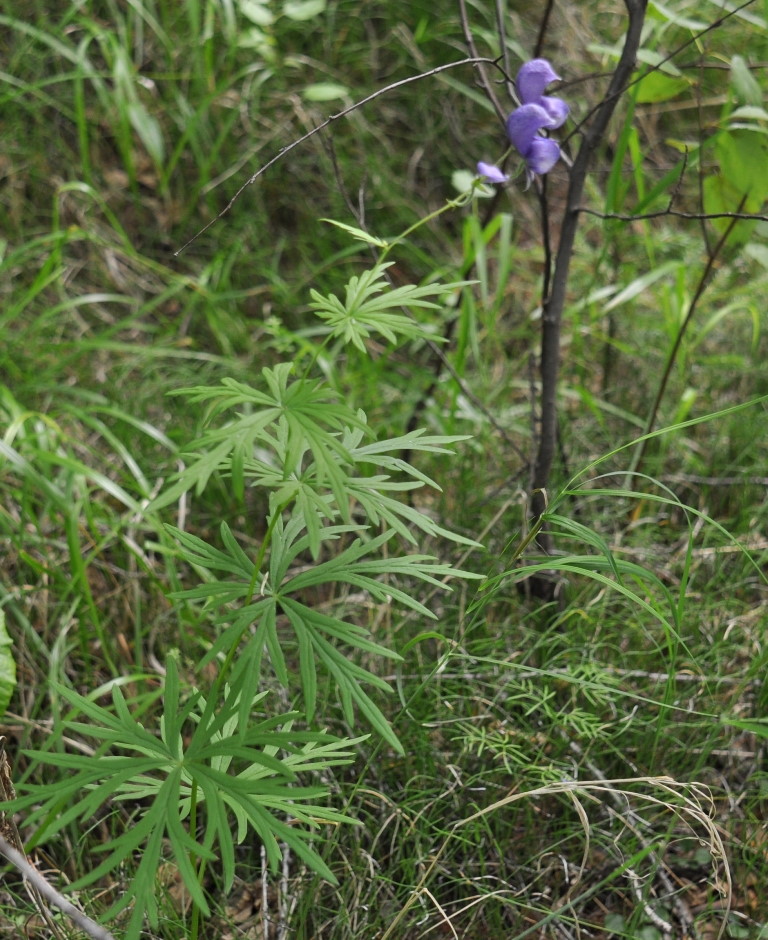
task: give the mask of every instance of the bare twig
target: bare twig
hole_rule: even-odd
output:
[[[628,478],[639,470],[645,453],[649,435],[654,427],[660,406],[685,333],[694,316],[699,301],[703,295],[714,273],[715,263],[724,247],[738,219],[733,218],[708,256],[706,264],[700,277],[686,315],[678,330],[667,359],[666,366],[657,390],[639,445],[635,450],[628,471]],[[742,209],[747,197],[746,193],[741,200],[738,212]]]
[[[548,0],[547,4],[540,22],[537,38],[534,48],[534,57],[539,57],[542,53],[545,37],[551,14],[554,4],[554,0]]]
[[[262,923],[262,932],[263,940],[269,940],[271,918],[269,914],[269,869],[268,865],[265,845],[261,844],[261,871],[262,905],[261,913]]]
[[[731,219],[735,221],[743,220],[750,221],[768,221],[768,215],[741,212],[701,213],[692,213],[675,210],[670,207],[650,213],[637,214],[605,213],[583,206],[578,206],[574,211],[587,214],[603,219],[611,219],[628,222],[649,220],[669,216],[690,220],[705,221],[720,219]]]
[[[21,873],[47,901],[59,909],[68,917],[84,932],[94,940],[115,940],[114,936],[106,929],[92,920],[79,910],[68,900],[53,888],[49,883],[28,860],[25,856],[10,844],[4,837],[0,834],[0,851]]]
[[[327,118],[314,128],[284,147],[255,173],[243,183],[220,212],[174,253],[176,258],[230,211],[242,193],[271,167],[282,159],[290,152],[295,149],[339,119],[346,116],[374,100],[398,88],[460,66],[486,64],[501,69],[497,60],[485,57],[471,57],[430,69],[430,70],[392,83],[378,90]]]
[[[489,78],[482,59],[477,54],[477,50],[471,30],[465,0],[459,0],[459,12],[462,29],[469,54],[476,63],[476,69],[480,78],[480,82],[485,93],[492,105],[500,121],[504,122],[506,114],[497,97],[492,83]]]
[[[12,778],[11,765],[6,750],[6,736],[0,736],[0,798],[3,802],[15,800],[16,796]],[[52,916],[40,892],[29,879],[25,879],[25,886],[33,903],[51,931],[52,936],[59,938],[63,937],[62,931]],[[19,852],[21,856],[25,858],[24,845],[12,814],[7,814],[0,809],[0,835],[7,840],[9,844]]]
[[[668,937],[672,934],[673,926],[658,915],[644,897],[642,882],[636,872],[632,869],[628,868],[626,874],[632,886],[632,890],[646,917]]]
[[[289,886],[290,867],[291,859],[291,848],[285,843],[281,843],[282,864],[278,890],[278,902],[279,920],[277,930],[277,940],[284,940],[288,935]]]

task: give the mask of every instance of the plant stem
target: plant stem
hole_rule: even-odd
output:
[[[248,588],[248,604],[253,602],[256,585],[267,549],[270,543],[276,525],[288,503],[288,501],[276,508],[270,519],[268,527],[260,546],[254,564],[253,573]]]
[[[604,134],[619,98],[628,82],[634,69],[648,0],[625,0],[629,22],[621,55],[607,91],[585,131],[582,142],[572,167],[560,237],[551,282],[551,290],[543,302],[540,370],[541,380],[541,422],[538,445],[532,477],[531,515],[534,520],[539,518],[546,509],[546,491],[556,450],[557,434],[557,392],[560,357],[560,337],[563,311],[565,305],[569,271],[579,219],[579,207],[591,158]],[[542,529],[537,540],[544,552],[552,551],[551,537]],[[536,596],[551,596],[551,584],[544,594],[534,589]]]
[[[634,453],[628,472],[628,477],[638,472],[644,457],[650,434],[653,430],[663,396],[665,391],[684,336],[697,308],[699,302],[711,280],[714,273],[714,266],[738,220],[737,214],[731,220],[715,246],[708,253],[707,261],[699,280],[688,310],[678,330],[668,356],[664,371],[639,444]],[[746,193],[742,198],[736,212],[740,214],[747,199]],[[629,479],[624,486],[629,489]]]
[[[189,830],[193,839],[195,838],[197,823],[197,782],[193,777],[191,786],[190,803]],[[192,916],[190,930],[190,940],[198,940],[200,920],[200,909],[197,904],[193,903],[192,908]],[[200,857],[197,872],[197,881],[202,890],[205,869],[205,859]],[[190,863],[193,868],[195,867],[196,858],[192,850],[190,850],[189,857]]]

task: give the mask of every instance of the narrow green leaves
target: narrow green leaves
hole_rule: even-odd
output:
[[[194,402],[210,402],[212,416],[234,409],[242,409],[222,427],[210,430],[191,445],[193,462],[177,475],[176,482],[153,502],[153,510],[168,505],[191,488],[201,493],[215,471],[229,474],[236,494],[243,496],[246,461],[252,461],[258,449],[270,454],[270,460],[256,464],[259,470],[273,471],[272,485],[281,484],[301,475],[306,456],[310,455],[318,480],[329,486],[339,504],[343,506],[343,477],[338,466],[348,458],[340,439],[340,432],[353,427],[370,434],[365,423],[354,410],[339,402],[330,388],[316,381],[290,379],[292,364],[282,363],[272,369],[265,369],[261,372],[269,393],[258,391],[231,379],[224,379],[219,387],[198,387],[180,390],[175,394],[185,394]]]
[[[12,641],[6,629],[4,611],[0,608],[0,717],[5,713],[16,685],[16,665],[12,650]]]
[[[410,285],[392,288],[387,280],[386,271],[394,262],[376,264],[372,269],[350,278],[343,301],[333,294],[324,296],[315,290],[310,291],[312,302],[310,306],[320,318],[328,323],[331,335],[355,346],[362,352],[366,352],[365,342],[375,333],[392,343],[400,339],[428,338],[439,341],[440,336],[408,313],[415,308],[439,309],[442,300],[467,283],[462,281],[446,284],[434,283],[422,286]]]
[[[106,857],[71,886],[74,891],[91,885],[139,853],[141,860],[125,892],[106,914],[108,919],[133,905],[125,936],[129,940],[140,937],[145,917],[154,928],[158,922],[156,876],[168,849],[193,902],[207,915],[209,910],[193,860],[220,861],[230,887],[234,873],[234,846],[252,829],[265,844],[271,865],[278,864],[280,842],[286,842],[315,872],[333,882],[333,873],[308,842],[308,831],[322,822],[352,822],[347,817],[324,806],[326,788],[295,786],[297,773],[350,762],[354,741],[346,741],[324,733],[291,729],[296,713],[241,724],[240,707],[246,684],[244,672],[235,673],[222,698],[207,700],[183,682],[174,656],[167,658],[162,730],[160,737],[148,732],[133,716],[119,689],[114,689],[111,710],[59,685],[55,691],[73,707],[67,726],[80,734],[108,744],[109,750],[95,755],[26,752],[42,763],[67,769],[67,776],[48,785],[19,784],[19,797],[2,805],[5,811],[26,810],[25,824],[37,828],[34,842],[49,838],[77,820],[83,826],[107,800],[142,802],[126,829],[103,847]],[[203,841],[199,843],[187,829],[187,819],[196,803],[204,809]],[[88,717],[88,724],[71,720],[79,714]],[[248,701],[248,714],[263,696]],[[285,818],[297,820],[298,826],[286,825]],[[237,839],[230,834],[234,823]]]

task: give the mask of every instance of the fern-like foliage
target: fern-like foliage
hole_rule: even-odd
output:
[[[174,655],[168,657],[158,731],[145,729],[115,684],[110,708],[58,685],[55,692],[72,707],[61,729],[98,741],[95,757],[46,751],[28,752],[31,759],[67,772],[61,781],[25,786],[5,810],[22,811],[40,842],[74,825],[83,826],[105,802],[123,805],[131,823],[106,846],[107,856],[71,888],[90,886],[135,857],[135,874],[105,916],[126,916],[125,938],[139,938],[145,918],[155,927],[159,916],[156,872],[169,852],[194,903],[193,936],[197,938],[198,915],[210,914],[203,887],[206,864],[220,863],[226,890],[233,882],[236,845],[252,832],[262,841],[273,868],[279,860],[281,842],[323,878],[335,878],[312,840],[325,824],[352,821],[325,805],[325,789],[305,780],[307,775],[350,761],[360,737],[341,739],[312,728],[324,723],[329,694],[337,696],[349,728],[361,719],[396,751],[403,747],[377,700],[392,691],[374,664],[401,657],[370,634],[363,618],[333,602],[353,589],[376,605],[390,605],[429,620],[435,616],[413,587],[444,588],[449,577],[476,577],[417,550],[420,539],[446,539],[469,547],[477,543],[442,526],[428,514],[401,500],[402,493],[439,485],[405,458],[405,453],[445,454],[464,437],[431,435],[421,430],[379,441],[364,412],[348,406],[328,380],[296,375],[289,361],[263,369],[254,387],[227,377],[218,385],[176,390],[205,409],[205,430],[185,451],[186,465],[149,508],[157,512],[191,491],[201,494],[215,474],[241,499],[255,487],[267,494],[265,518],[250,521],[259,538],[255,551],[222,519],[216,544],[181,528],[168,526],[169,551],[188,563],[200,582],[168,595],[174,604],[203,609],[213,631],[197,664],[186,664],[186,683]],[[313,292],[313,307],[335,337],[362,349],[374,332],[391,342],[426,338],[431,330],[414,319],[413,310],[439,307],[462,283],[389,288],[385,263],[350,279],[344,301]],[[267,670],[301,709],[265,719],[256,715],[267,703],[263,686]],[[313,600],[318,596],[331,599],[320,608]]]
[[[242,666],[234,670],[221,698],[207,698],[195,689],[184,695],[175,656],[167,659],[162,720],[158,735],[147,730],[132,714],[117,684],[112,687],[112,709],[105,708],[61,685],[54,689],[73,709],[67,717],[68,731],[99,742],[95,755],[26,751],[28,757],[67,771],[56,783],[19,785],[19,797],[3,806],[6,811],[25,811],[25,825],[37,827],[35,843],[51,838],[76,821],[83,827],[107,799],[125,804],[132,818],[122,834],[109,843],[107,857],[69,887],[73,892],[86,887],[118,869],[136,852],[139,862],[132,878],[104,916],[111,919],[132,907],[123,935],[128,940],[140,938],[145,916],[154,928],[158,924],[157,875],[168,852],[195,904],[206,915],[210,909],[200,883],[200,862],[220,861],[225,889],[231,888],[235,870],[235,848],[251,831],[262,841],[273,869],[281,857],[279,843],[286,843],[310,868],[333,883],[336,878],[311,843],[310,833],[323,825],[355,821],[325,806],[325,787],[297,785],[298,774],[351,762],[357,740],[341,740],[327,733],[293,730],[297,712],[242,722],[243,702],[249,716],[267,693],[244,700],[247,673]],[[200,837],[187,824],[198,817],[201,806],[206,810]]]
[[[235,494],[242,498],[244,490],[244,464],[260,447],[275,455],[277,462],[274,468],[285,481],[299,475],[307,452],[311,455],[322,482],[327,483],[340,505],[344,505],[344,480],[339,468],[339,460],[348,459],[339,435],[350,427],[371,433],[353,410],[339,401],[333,390],[319,381],[291,378],[292,363],[282,363],[274,367],[261,370],[267,391],[260,391],[227,377],[219,386],[206,386],[178,389],[171,394],[184,394],[194,402],[208,402],[210,416],[237,409],[237,413],[220,427],[212,429],[192,444],[195,461],[179,475],[178,481],[155,500],[153,508],[158,509],[175,501],[185,491],[194,488],[198,494],[203,491],[213,472],[222,470],[230,476]]]
[[[349,279],[343,301],[333,294],[325,296],[314,290],[309,291],[312,298],[311,309],[330,326],[330,336],[352,344],[362,352],[366,351],[365,343],[375,332],[393,344],[399,339],[423,339],[442,340],[440,336],[408,313],[415,309],[439,309],[442,304],[437,301],[449,297],[470,282],[434,283],[420,286],[408,285],[391,288],[385,274],[393,262],[385,262]]]
[[[306,599],[321,585],[334,596],[352,587],[379,603],[396,604],[429,619],[434,615],[407,590],[419,580],[441,588],[450,576],[473,577],[423,554],[399,553],[393,542],[412,549],[421,538],[444,539],[471,546],[477,543],[438,524],[431,516],[399,498],[404,492],[439,485],[404,458],[405,453],[445,454],[464,437],[427,434],[420,430],[378,441],[363,411],[351,409],[325,381],[294,375],[290,362],[263,369],[259,389],[226,378],[219,386],[182,389],[176,392],[206,406],[208,419],[215,422],[189,448],[187,465],[153,506],[161,509],[189,489],[203,490],[214,472],[229,479],[236,494],[254,486],[270,494],[265,536],[254,558],[243,549],[226,523],[222,523],[218,547],[195,535],[168,527],[183,557],[205,576],[198,586],[173,594],[175,602],[204,602],[219,628],[201,667],[237,648],[239,658],[250,663],[250,697],[257,693],[265,652],[277,679],[287,687],[292,683],[284,651],[287,642],[296,649],[305,716],[311,722],[318,711],[318,668],[333,678],[347,721],[352,725],[356,711],[395,748],[400,748],[397,737],[367,687],[388,693],[389,685],[355,662],[356,654],[393,659],[399,656],[371,638],[364,627],[332,612],[319,611]],[[373,330],[393,341],[428,335],[408,310],[435,306],[463,283],[389,288],[383,263],[349,280],[344,301],[312,292],[314,308],[340,338],[360,347]],[[309,556],[313,563],[302,572],[301,565]]]

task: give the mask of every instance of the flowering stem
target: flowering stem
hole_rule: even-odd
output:
[[[557,387],[560,357],[560,336],[563,310],[565,305],[569,270],[580,213],[580,204],[590,160],[602,137],[618,101],[634,70],[648,0],[625,0],[629,22],[621,55],[606,93],[584,133],[582,142],[572,167],[560,237],[551,280],[551,288],[543,303],[540,373],[541,377],[541,423],[537,451],[532,478],[531,516],[536,521],[546,509],[546,493],[557,444]],[[541,549],[548,553],[552,548],[550,536],[543,529],[537,540]],[[552,586],[534,585],[532,591],[539,596],[552,596]]]
[[[471,198],[471,192],[459,196],[453,200],[448,200],[443,206],[424,217],[419,219],[394,239],[390,240],[379,256],[379,262],[383,262],[394,247],[400,244],[411,234],[422,226],[441,216],[445,212],[459,208],[467,204]]]

